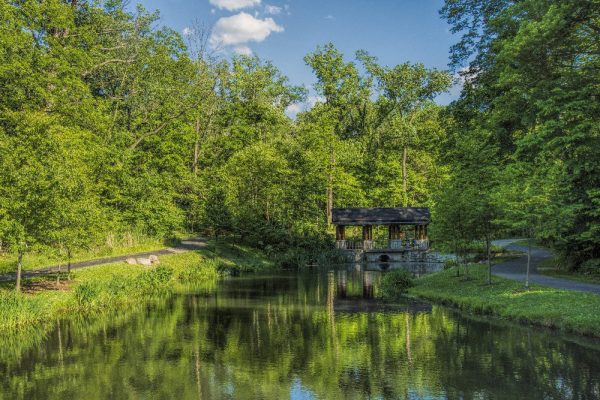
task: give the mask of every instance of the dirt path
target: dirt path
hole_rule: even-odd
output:
[[[201,249],[207,247],[206,239],[202,238],[191,238],[183,240],[180,244],[175,247],[168,248],[154,251],[150,251],[97,259],[78,262],[70,264],[72,270],[118,262],[124,262],[128,258],[145,258],[151,255],[164,255],[187,252]],[[38,269],[23,271],[22,278],[29,278],[47,275],[58,271],[58,265]],[[16,280],[16,273],[0,274],[0,282],[12,281]],[[66,266],[62,265],[61,271],[65,272]]]
[[[537,272],[537,265],[542,261],[553,256],[549,250],[537,248],[532,248],[531,258],[530,277],[529,281],[532,283],[551,287],[561,289],[600,294],[600,285],[569,280],[542,275]],[[492,242],[495,245],[503,247],[509,250],[517,251],[526,253],[522,257],[498,264],[493,267],[494,275],[517,281],[525,281],[527,258],[527,247],[513,243],[519,239],[505,239]]]

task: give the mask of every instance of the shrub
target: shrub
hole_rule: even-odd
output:
[[[458,266],[458,262],[455,258],[451,258],[444,261],[444,265],[443,266],[444,270],[445,270]]]
[[[153,269],[145,271],[140,274],[137,279],[136,286],[144,292],[153,292],[165,290],[167,287],[169,282],[173,276],[174,272],[172,268],[165,266],[161,265]]]
[[[597,259],[592,259],[588,260],[581,264],[579,268],[579,272],[586,275],[600,275],[600,259],[596,258]]]
[[[396,299],[409,288],[414,286],[413,279],[411,273],[403,269],[397,269],[384,274],[381,283],[381,296],[385,299]]]
[[[209,259],[194,263],[179,272],[178,279],[182,282],[189,283],[193,283],[204,280],[213,279],[216,277],[215,271],[220,272],[223,263],[220,263],[215,260],[211,260]]]
[[[42,299],[25,295],[12,291],[0,292],[0,326],[11,329],[19,327],[21,325],[34,324],[45,318],[45,306]]]
[[[78,306],[82,307],[86,306],[90,306],[100,293],[100,289],[99,285],[93,282],[83,282],[75,287],[73,293],[76,302]]]

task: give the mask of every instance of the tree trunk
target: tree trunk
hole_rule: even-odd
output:
[[[330,166],[328,178],[327,195],[327,222],[328,226],[332,224],[332,219],[333,197],[333,173],[335,166],[335,154],[333,144],[331,150]]]
[[[197,176],[198,168],[198,164],[200,148],[200,120],[199,116],[196,120],[195,129],[196,137],[194,147],[193,171],[194,176]]]
[[[491,247],[490,238],[486,236],[486,246],[487,254],[488,274],[488,284],[490,284],[491,286],[492,280],[492,274],[491,255]]]
[[[15,288],[17,292],[20,292],[21,288],[21,282],[22,264],[23,252],[19,251],[18,255],[17,266],[16,286]]]
[[[457,271],[456,269],[456,277],[459,277],[460,275],[460,264],[458,252],[458,245],[455,241],[454,245],[455,251],[455,257]]]
[[[407,179],[407,147],[405,146],[404,145],[403,150],[402,168],[403,184],[403,206],[406,207],[408,206]]]
[[[67,279],[70,280],[71,278],[71,250],[69,249],[67,249],[67,275],[68,275]]]
[[[530,271],[531,251],[531,239],[529,236],[528,241],[528,247],[527,260],[526,273],[525,288],[528,289],[529,289],[529,281]]]

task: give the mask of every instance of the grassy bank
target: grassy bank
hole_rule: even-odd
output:
[[[200,251],[169,255],[160,258],[160,265],[152,268],[136,265],[129,265],[122,262],[76,270],[69,281],[62,280],[57,284],[57,275],[26,280],[23,294],[17,294],[12,290],[14,283],[4,283],[0,291],[0,333],[22,330],[32,326],[52,325],[56,320],[69,316],[91,315],[124,308],[130,305],[165,297],[172,293],[199,289],[209,291],[215,284],[217,278],[220,274],[236,269],[253,270],[271,266],[257,251],[239,246],[220,244]]]
[[[524,323],[533,324],[589,336],[600,337],[600,296],[596,295],[556,289],[534,285],[528,290],[524,290],[523,283],[494,277],[492,286],[486,284],[487,268],[481,265],[472,265],[469,269],[469,277],[456,277],[454,268],[417,279],[414,287],[408,289],[408,294],[458,308],[464,311],[477,314],[492,315]]]

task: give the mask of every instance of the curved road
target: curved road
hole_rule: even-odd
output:
[[[600,294],[600,285],[569,280],[542,275],[537,272],[537,265],[542,261],[548,258],[552,257],[552,253],[544,249],[532,247],[531,257],[530,274],[529,282],[535,284],[561,289]],[[507,261],[493,266],[494,275],[505,278],[517,281],[525,282],[527,259],[527,246],[523,246],[513,243],[519,239],[506,239],[493,241],[493,244],[511,250],[526,253],[521,257]]]
[[[150,251],[98,259],[76,262],[71,264],[71,270],[101,265],[118,262],[124,262],[129,258],[146,258],[152,255],[165,255],[186,252],[205,248],[207,245],[205,238],[191,238],[180,241],[182,242],[174,247],[154,251]],[[29,278],[42,276],[58,272],[58,266],[52,266],[39,269],[22,271],[22,278]],[[16,272],[0,274],[0,282],[12,281],[16,280]],[[66,265],[62,265],[62,271],[66,272]]]

